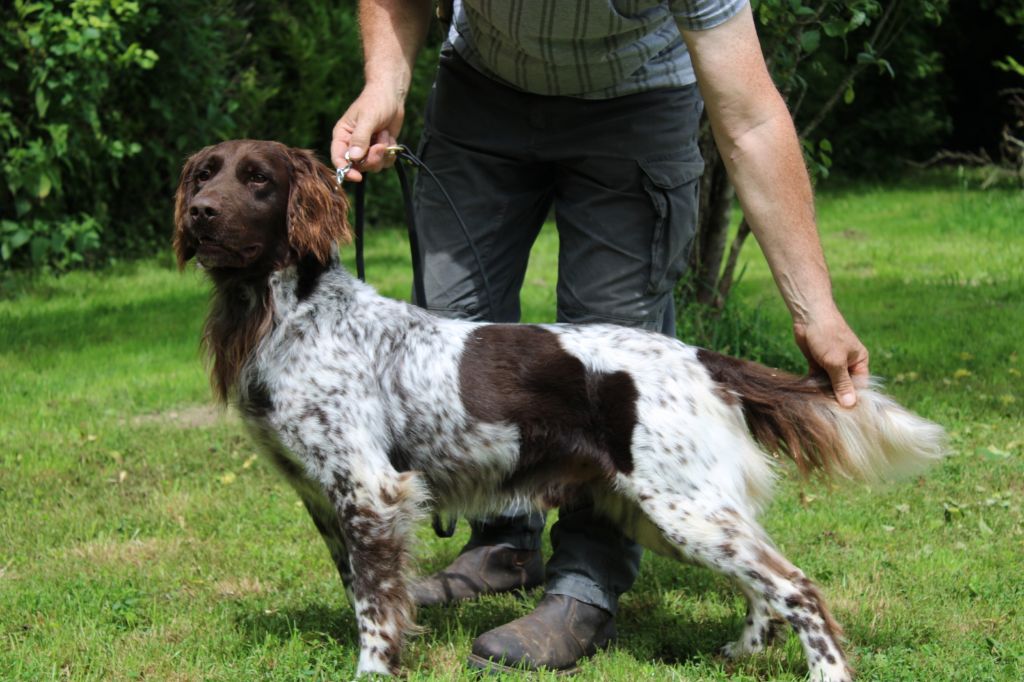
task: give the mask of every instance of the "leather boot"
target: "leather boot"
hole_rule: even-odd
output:
[[[412,589],[413,600],[419,606],[435,605],[476,598],[483,595],[531,588],[542,584],[544,576],[544,566],[541,552],[536,550],[522,550],[499,545],[495,546],[481,546],[466,550],[462,553],[446,568],[415,583]]]
[[[569,675],[576,672],[578,661],[607,646],[616,635],[613,615],[605,610],[565,595],[546,595],[531,613],[512,622],[484,633],[474,640],[468,662],[469,667],[494,672],[546,669]]]

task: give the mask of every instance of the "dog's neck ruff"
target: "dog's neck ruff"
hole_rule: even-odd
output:
[[[393,362],[396,353],[419,362],[430,346],[429,337],[437,334],[443,321],[416,307],[381,296],[370,286],[358,280],[345,269],[336,257],[325,265],[300,262],[270,273],[266,285],[271,324],[248,360],[243,374],[250,375],[254,372],[271,376],[286,374],[314,379],[323,366],[330,365],[335,373],[342,364],[346,367],[345,373],[360,372],[376,373]],[[282,357],[308,353],[306,371],[294,364],[289,365]],[[240,377],[240,384],[244,384],[246,377]]]
[[[341,264],[336,252],[325,265],[310,259],[303,259],[271,272],[266,281],[274,311],[275,325],[303,306],[319,305],[327,295],[330,299],[330,304],[340,310],[356,305],[369,305],[374,300],[385,300],[371,287],[353,277]]]

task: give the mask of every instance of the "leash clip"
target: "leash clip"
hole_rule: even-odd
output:
[[[346,162],[345,165],[336,169],[336,181],[340,187],[345,181],[347,173],[355,166],[356,162],[352,161],[347,150],[344,156]],[[397,144],[385,147],[385,152],[388,156],[395,157],[407,151],[406,145]]]
[[[345,165],[336,169],[336,181],[338,186],[340,186],[344,183],[347,173],[353,168],[354,164],[349,155],[348,151],[345,152],[344,158],[346,162]]]

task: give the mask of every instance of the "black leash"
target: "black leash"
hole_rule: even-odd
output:
[[[426,298],[423,277],[423,271],[411,189],[404,163],[426,172],[440,191],[457,221],[470,248],[476,263],[484,292],[490,310],[495,310],[493,293],[478,250],[460,213],[450,195],[430,168],[405,145],[396,145],[388,148],[388,152],[395,154],[396,158],[395,166],[402,192],[410,247],[413,276],[413,301],[419,307],[426,307]],[[365,194],[368,175],[364,174],[362,182],[355,184],[355,254],[357,277],[365,283],[364,231]],[[441,516],[435,513],[432,517],[433,530],[438,537],[449,538],[455,533],[457,517],[451,516],[443,526]],[[346,173],[354,165],[346,158],[347,166],[337,170],[337,179],[340,187]]]
[[[357,184],[355,190],[355,256],[357,276],[360,281],[366,282],[365,271],[364,242],[364,217],[366,176],[362,182]]]
[[[420,254],[418,233],[416,225],[412,195],[406,171],[400,159],[396,163],[395,168],[397,172],[402,193],[409,241],[413,281],[413,302],[420,307],[426,307],[426,298],[422,262]],[[452,210],[458,215],[457,211],[452,204]],[[410,154],[410,159],[416,159]],[[480,267],[479,258],[477,267]]]
[[[489,310],[495,310],[493,291],[479,252],[464,220],[450,195],[430,168],[405,145],[390,146],[387,151],[396,155],[395,169],[398,175],[402,193],[410,244],[411,259],[413,274],[413,294],[416,305],[425,307],[426,298],[423,280],[423,271],[411,189],[403,162],[427,173],[441,193],[457,221],[475,260]],[[356,184],[355,195],[355,241],[357,278],[365,282],[364,231],[365,188],[368,176],[364,174],[362,182]],[[340,187],[346,174],[354,165],[348,160],[346,166],[337,170],[337,179]]]

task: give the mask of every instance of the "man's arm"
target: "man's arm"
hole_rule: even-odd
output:
[[[857,401],[852,378],[868,376],[868,353],[835,306],[829,275],[816,228],[812,191],[790,114],[767,71],[749,6],[719,26],[703,31],[680,30],[688,46],[717,144],[743,209],[792,316],[796,340],[812,368],[827,371],[840,404],[851,406]]]
[[[356,181],[362,180],[361,171],[377,171],[389,162],[385,149],[395,143],[404,119],[404,109],[416,56],[423,44],[430,24],[432,7],[431,0],[359,0],[359,17],[364,53],[365,86],[359,97],[353,102],[334,127],[331,148],[331,161],[338,167],[345,165],[345,153],[349,151],[352,161],[360,161],[359,170],[351,170],[346,178]]]

